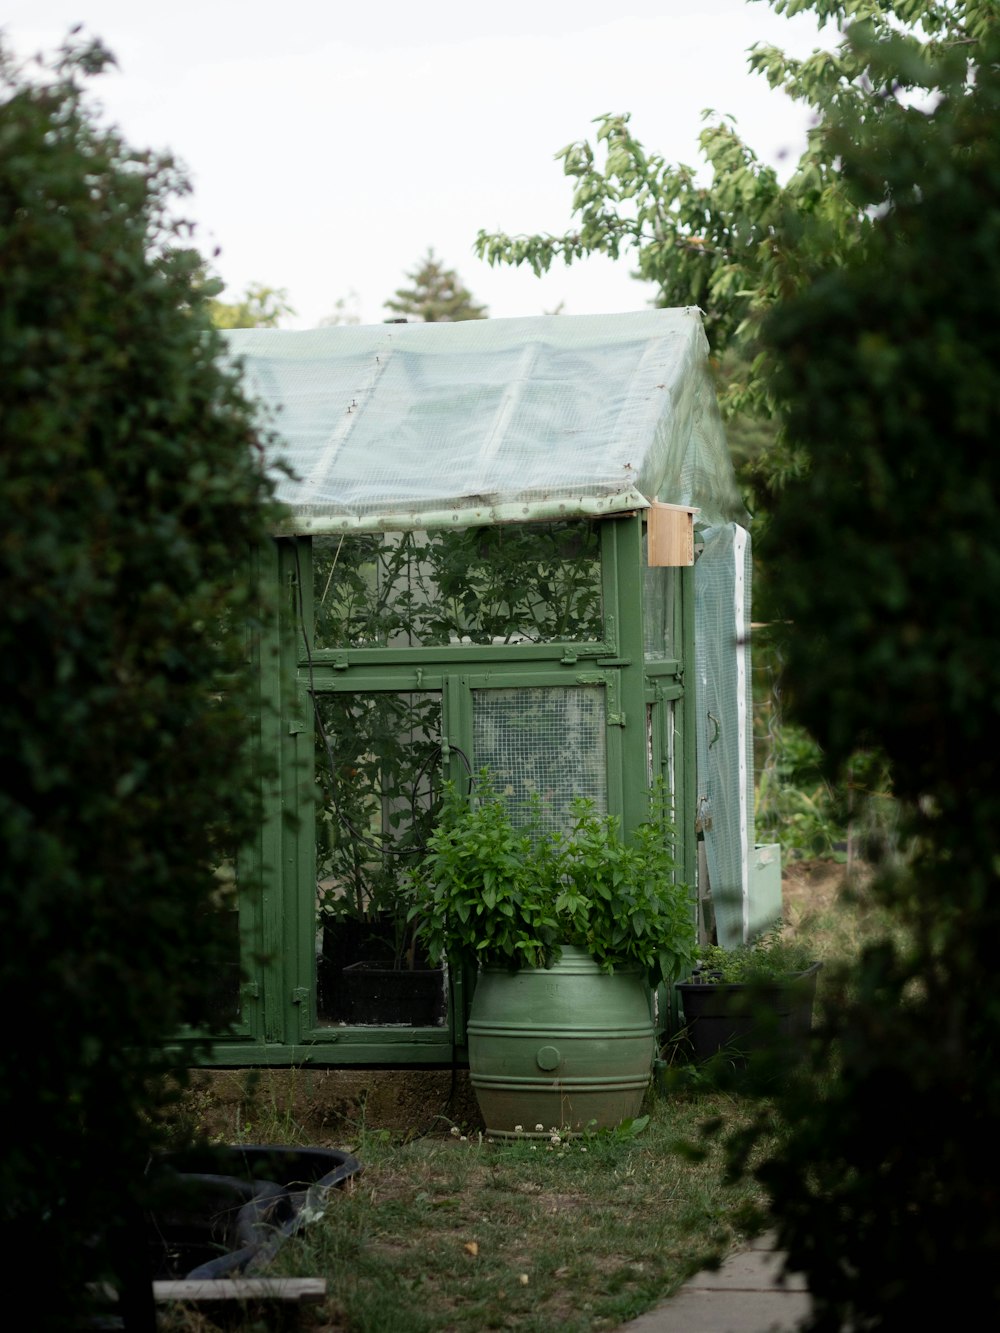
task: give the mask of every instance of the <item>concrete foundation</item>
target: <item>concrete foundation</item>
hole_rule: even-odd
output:
[[[365,1131],[384,1129],[404,1133],[448,1132],[453,1124],[473,1134],[483,1126],[467,1070],[331,1069],[264,1068],[193,1070],[179,1110],[178,1121],[192,1132],[236,1142],[308,1142],[317,1146],[337,1146]]]

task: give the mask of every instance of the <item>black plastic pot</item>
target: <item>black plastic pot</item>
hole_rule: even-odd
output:
[[[724,1053],[735,1064],[744,1065],[753,1053],[764,1051],[791,1059],[802,1053],[811,1028],[817,976],[821,964],[817,962],[803,972],[779,981],[755,983],[687,982],[677,984],[686,1027],[695,1058],[705,1062]]]
[[[347,1022],[363,1025],[387,1025],[432,1026],[442,1022],[445,1014],[444,975],[441,968],[392,968],[379,961],[363,960],[346,966],[341,977],[344,1013]]]
[[[398,923],[388,914],[372,920],[329,916],[323,925],[322,952],[317,960],[317,1007],[321,1019],[358,1025],[435,1026],[443,1022],[446,1013],[443,969],[430,967],[423,949],[417,947],[412,966],[402,965],[394,950],[398,947]]]
[[[321,1018],[347,1022],[343,988],[343,974],[346,967],[363,959],[379,959],[383,966],[392,966],[394,930],[388,920],[373,920],[329,915],[323,920],[321,937],[322,947],[317,959],[317,1006]]]

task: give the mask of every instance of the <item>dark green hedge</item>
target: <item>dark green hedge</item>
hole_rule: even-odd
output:
[[[233,375],[220,369],[220,342],[207,317],[200,261],[171,212],[184,183],[171,162],[136,152],[99,126],[81,85],[107,61],[99,48],[82,45],[33,77],[4,60],[0,85],[0,866],[0,1004],[6,1023],[0,1097],[0,1208],[8,1273],[14,1257],[40,1245],[46,1312],[38,1327],[56,1327],[63,1297],[90,1262],[81,1242],[116,1218],[148,1148],[159,1096],[149,1076],[169,1062],[164,1043],[183,1020],[206,1020],[211,1001],[212,866],[255,828],[248,743],[255,706],[248,676],[249,630],[259,609],[246,554],[267,537],[272,489],[261,473],[257,425]]]
[[[976,49],[958,45],[940,72],[944,96],[932,113],[915,109],[879,136],[857,123],[842,129],[843,166],[861,205],[880,203],[880,221],[854,258],[769,318],[766,335],[782,366],[777,385],[792,441],[809,451],[809,473],[774,497],[766,554],[773,570],[774,616],[787,623],[787,682],[793,715],[812,729],[835,767],[861,745],[886,756],[906,819],[908,863],[881,865],[874,890],[895,912],[896,931],[829,986],[815,1072],[789,1085],[778,1100],[782,1147],[763,1168],[781,1244],[807,1276],[817,1306],[812,1328],[897,1329],[953,1324],[958,1309],[997,1309],[1000,1304],[1000,776],[998,767],[1000,543],[1000,46],[992,36]],[[966,57],[976,56],[976,78],[967,78]]]

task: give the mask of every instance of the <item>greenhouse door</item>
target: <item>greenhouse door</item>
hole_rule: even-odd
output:
[[[441,691],[332,692],[317,694],[315,737],[315,800],[316,885],[315,906],[316,982],[316,1030],[338,1026],[441,1027],[445,1021],[445,988],[442,970],[432,969],[418,946],[403,896],[407,873],[419,858],[434,823],[440,795]]]

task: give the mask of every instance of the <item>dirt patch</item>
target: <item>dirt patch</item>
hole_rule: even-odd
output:
[[[794,931],[812,919],[825,914],[836,907],[847,876],[846,866],[831,860],[795,860],[782,866],[782,884],[783,916],[789,928]]]
[[[872,891],[873,872],[868,865],[856,863],[849,871],[847,866],[831,861],[802,861],[791,863],[783,869],[783,913],[790,935],[809,940],[818,961],[830,962],[855,958],[865,944],[894,932],[894,923],[885,906]]]

